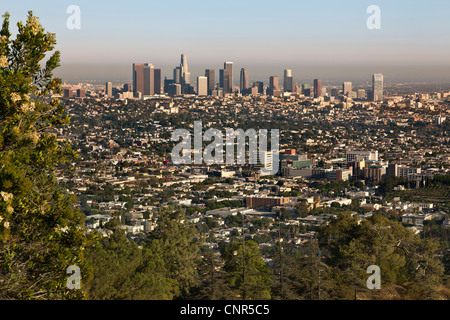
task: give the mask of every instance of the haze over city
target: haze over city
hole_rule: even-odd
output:
[[[124,2],[92,1],[45,1],[21,1],[10,10],[12,30],[15,31],[15,22],[24,19],[28,10],[32,10],[49,30],[56,33],[58,42],[57,49],[62,52],[62,65],[55,74],[70,82],[90,80],[127,82],[131,80],[130,64],[134,62],[149,62],[162,68],[162,77],[171,77],[173,66],[178,64],[180,54],[185,53],[188,57],[191,71],[194,77],[202,75],[206,68],[219,68],[224,61],[233,61],[237,69],[245,66],[249,71],[251,80],[265,80],[271,75],[282,75],[283,69],[291,68],[297,82],[309,82],[318,77],[328,81],[339,81],[369,82],[372,72],[384,73],[386,82],[416,81],[445,82],[450,69],[449,21],[447,17],[450,7],[449,1],[375,1],[381,10],[381,30],[369,30],[365,24],[369,15],[366,11],[373,1],[346,0],[340,1],[321,0],[312,2],[300,1],[230,1],[226,3],[206,1],[130,1]],[[70,4],[77,4],[81,11],[81,29],[69,30],[65,24],[69,14],[65,11]]]

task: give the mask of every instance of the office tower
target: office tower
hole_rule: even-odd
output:
[[[322,96],[322,87],[321,80],[319,79],[314,79],[314,98],[317,98]]]
[[[163,91],[164,93],[168,93],[168,86],[171,84],[175,84],[175,83],[174,79],[167,79],[167,77],[165,77],[163,87]]]
[[[255,82],[252,84],[254,85],[252,86],[257,88],[257,92],[260,94],[264,94],[264,86],[263,82],[261,82],[257,81],[259,82]]]
[[[161,93],[161,69],[155,69],[152,64],[144,63],[133,63],[133,92],[137,97],[139,92],[143,96],[148,96]],[[126,87],[124,85],[124,90],[127,91]]]
[[[219,71],[219,88],[222,88],[223,90],[224,84],[224,71],[225,70],[221,69]]]
[[[232,93],[233,87],[233,62],[226,62],[224,63],[223,76],[223,90],[224,94],[231,93]]]
[[[86,96],[86,90],[84,89],[77,89],[77,97],[78,97],[82,98]]]
[[[177,83],[173,83],[168,85],[168,95],[172,97],[174,96],[181,95],[181,85]]]
[[[288,87],[288,78],[292,77],[292,70],[290,69],[285,69],[284,71],[284,75],[283,90],[286,91],[290,91]]]
[[[378,74],[373,74],[372,94],[373,101],[378,101],[383,100],[383,75],[380,73],[376,73]]]
[[[161,69],[156,69],[155,67],[154,72],[154,94],[161,94]]]
[[[64,98],[70,98],[74,97],[74,92],[73,90],[69,88],[65,88],[64,90],[63,88],[63,94]]]
[[[180,67],[176,67],[173,71],[173,79],[175,83],[181,83],[181,69]]]
[[[269,80],[269,88],[275,90],[279,90],[279,77],[277,76],[271,76]]]
[[[249,79],[248,70],[244,68],[242,68],[240,74],[240,88],[241,94],[249,88]]]
[[[291,75],[290,77],[286,77],[286,86],[284,91],[287,92],[295,92],[296,86],[296,85],[295,81]]]
[[[123,91],[126,92],[131,92],[132,90],[132,86],[131,88],[130,84],[126,83],[123,85]]]
[[[133,88],[133,92],[136,93],[141,92],[141,94],[144,90],[144,75],[143,77],[144,69],[144,63],[133,63],[132,70]]]
[[[185,85],[190,84],[190,73],[188,70],[187,58],[185,54],[181,54],[181,61],[180,65],[181,73],[181,84]]]
[[[208,78],[205,76],[201,76],[197,77],[197,95],[200,96],[206,96],[208,93]]]
[[[290,69],[285,69],[284,72],[284,77],[283,88],[284,92],[295,92],[296,85],[292,75],[292,70]]]
[[[205,71],[205,75],[208,79],[208,86],[207,91],[208,89],[208,95],[211,95],[213,90],[215,89],[215,70],[213,69],[206,69]]]
[[[357,92],[357,98],[360,99],[366,99],[366,90],[364,89],[358,89]]]
[[[339,95],[339,90],[336,88],[332,88],[331,91],[330,95],[333,97],[338,97]]]
[[[352,92],[352,83],[350,82],[344,82],[343,85],[343,95],[350,95],[348,94]]]
[[[145,64],[144,67],[143,77],[144,79],[143,83],[144,87],[142,92],[143,96],[149,96],[154,95],[154,88],[155,84],[154,79],[154,66],[151,64]]]
[[[112,91],[112,84],[111,82],[107,82],[106,85],[105,95],[109,97],[112,97],[113,96]]]

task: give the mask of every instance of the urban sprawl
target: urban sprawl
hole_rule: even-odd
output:
[[[132,68],[132,83],[114,87],[109,81],[104,89],[91,84],[63,85],[61,95],[71,119],[71,124],[55,132],[59,139],[69,141],[80,156],[73,171],[60,170],[59,180],[71,192],[77,195],[76,205],[86,216],[87,231],[95,230],[107,236],[109,231],[103,226],[114,217],[119,217],[123,228],[130,239],[142,238],[156,227],[159,208],[167,206],[179,206],[185,210],[187,220],[203,233],[210,248],[217,248],[217,243],[243,234],[257,242],[264,256],[264,248],[274,246],[279,239],[279,232],[270,226],[279,219],[288,227],[295,227],[295,232],[284,234],[283,242],[298,246],[310,241],[317,241],[315,228],[329,223],[339,211],[349,211],[360,220],[381,212],[401,222],[416,233],[421,233],[428,220],[449,228],[450,196],[448,186],[439,183],[450,171],[449,124],[450,91],[446,90],[427,91],[418,86],[384,84],[382,73],[373,74],[371,88],[355,87],[348,81],[339,86],[323,86],[319,78],[311,84],[296,84],[291,70],[285,70],[282,85],[277,76],[270,77],[268,85],[258,81],[250,85],[248,71],[241,68],[239,86],[233,86],[233,62],[225,62],[216,84],[215,70],[209,69],[192,84],[186,56],[182,55],[180,65],[173,70],[173,79],[161,79],[161,70],[148,63],[133,63]],[[243,164],[198,164],[174,165],[169,155],[177,142],[171,140],[173,130],[184,128],[193,133],[194,121],[202,121],[203,129],[216,128],[223,132],[228,128],[280,130],[279,162],[277,175],[261,176],[261,165]]]

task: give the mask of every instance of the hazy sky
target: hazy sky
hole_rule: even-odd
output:
[[[18,20],[26,20],[27,10],[33,10],[47,31],[56,33],[63,64],[59,72],[64,79],[95,79],[126,80],[131,78],[131,63],[136,62],[149,62],[163,70],[163,76],[171,77],[172,69],[179,63],[181,53],[186,53],[193,78],[204,73],[204,68],[221,69],[224,61],[234,61],[236,82],[241,67],[249,68],[251,81],[261,76],[265,83],[270,74],[282,76],[283,69],[290,68],[298,81],[308,81],[316,77],[331,80],[337,79],[358,81],[365,79],[370,80],[371,73],[382,72],[386,79],[427,80],[434,78],[440,81],[450,80],[450,0],[429,0],[425,1],[407,0],[317,0],[312,1],[296,0],[267,1],[263,0],[229,0],[225,1],[207,0],[147,0],[143,1],[131,0],[124,1],[82,0],[22,0],[18,1],[0,0],[0,9],[11,14],[13,31]],[[66,10],[69,5],[78,5],[81,10],[81,30],[69,30],[66,26],[67,15]],[[369,30],[366,25],[368,5],[378,5],[381,10],[381,30]]]

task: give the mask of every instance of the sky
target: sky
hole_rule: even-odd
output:
[[[249,70],[251,80],[267,80],[270,75],[282,76],[284,69],[289,68],[298,82],[308,82],[315,78],[332,81],[370,81],[371,74],[381,72],[387,81],[450,81],[450,0],[368,0],[316,0],[312,1],[296,0],[229,0],[225,1],[209,0],[129,0],[125,1],[83,0],[0,0],[0,12],[10,12],[12,32],[16,30],[16,21],[26,21],[27,11],[32,10],[46,30],[57,34],[57,49],[61,51],[62,64],[57,73],[64,79],[71,80],[128,81],[131,77],[131,63],[136,62],[148,62],[162,69],[163,76],[172,77],[172,70],[180,61],[181,52],[187,55],[192,78],[203,74],[205,68],[221,69],[225,61],[234,61],[234,81],[238,81],[240,68],[244,67]],[[370,30],[365,23],[371,14],[366,12],[369,5],[376,5],[380,7],[381,30]],[[71,4],[80,7],[80,29],[68,29],[66,23],[70,15],[66,11]]]

